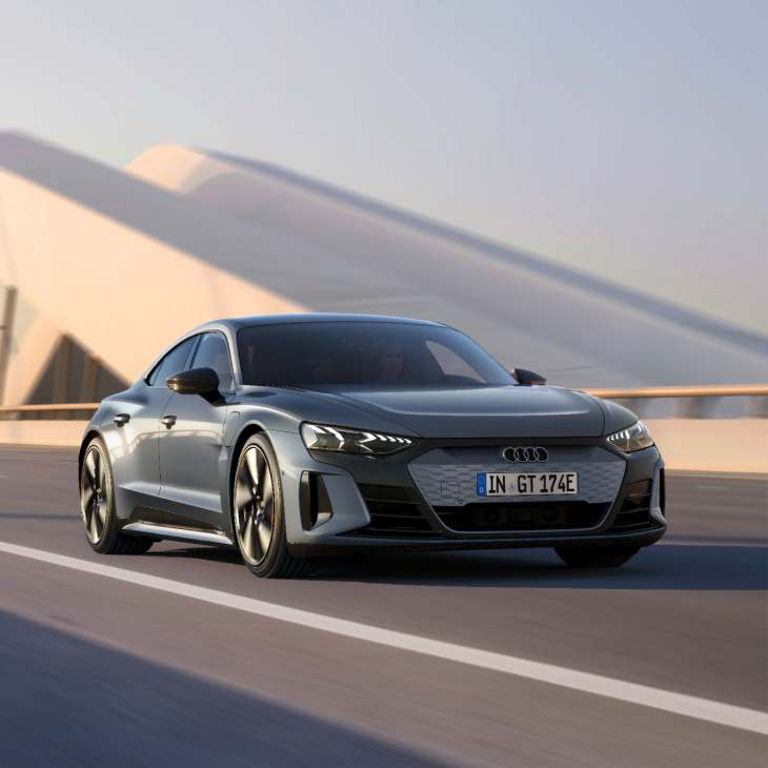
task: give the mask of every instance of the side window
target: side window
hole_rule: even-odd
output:
[[[195,354],[192,367],[197,368],[208,367],[213,369],[219,377],[221,389],[225,391],[233,388],[233,375],[231,367],[228,346],[224,337],[218,333],[208,333],[203,336]]]
[[[425,344],[437,362],[444,376],[449,377],[456,377],[467,380],[471,382],[482,383],[483,379],[469,364],[469,363],[452,350],[445,346],[432,340],[428,340]]]
[[[166,386],[166,382],[167,378],[186,369],[186,361],[197,338],[196,336],[186,340],[172,349],[161,359],[147,378],[147,383],[151,386],[156,386],[161,387]]]

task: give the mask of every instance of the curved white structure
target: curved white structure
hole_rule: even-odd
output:
[[[38,388],[56,340],[64,333],[121,379],[131,380],[160,348],[188,327],[218,316],[294,311],[300,309],[391,313],[443,320],[468,331],[505,363],[539,370],[555,382],[579,386],[768,381],[768,339],[597,280],[512,249],[402,212],[265,164],[173,146],[160,146],[138,157],[125,173],[20,134],[0,134],[0,283],[17,287],[19,299],[7,368],[4,403],[26,402]]]

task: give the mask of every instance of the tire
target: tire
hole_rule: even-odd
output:
[[[620,567],[630,559],[639,551],[640,547],[580,546],[564,546],[555,548],[556,553],[570,568],[613,568]]]
[[[255,575],[265,578],[301,578],[310,572],[310,561],[291,555],[287,544],[284,506],[278,461],[270,442],[263,434],[255,434],[246,440],[238,457],[232,484],[231,503],[232,528],[234,537],[244,562]]]
[[[122,535],[120,531],[120,524],[116,514],[112,471],[107,450],[101,438],[93,438],[85,449],[79,478],[80,508],[86,539],[93,550],[101,554],[142,554],[148,551],[154,542],[150,538],[133,537]]]

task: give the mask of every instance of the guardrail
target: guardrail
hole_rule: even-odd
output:
[[[626,405],[639,415],[648,410],[650,402],[671,399],[675,401],[674,415],[680,418],[708,418],[719,402],[725,398],[747,398],[742,415],[760,418],[768,418],[768,384],[735,385],[725,384],[723,385],[671,386],[640,388],[590,388],[584,390],[601,398],[615,400]]]
[[[756,384],[754,385],[711,385],[689,386],[671,386],[644,388],[589,388],[584,390],[594,395],[609,399],[615,398],[626,399],[687,398],[714,397],[768,397],[768,384]]]
[[[17,420],[88,420],[99,407],[99,403],[65,403],[63,404],[42,404],[11,406],[0,406],[0,421]]]
[[[640,413],[650,401],[673,399],[677,404],[675,416],[687,418],[707,418],[715,403],[724,398],[748,398],[746,415],[768,419],[768,384],[740,385],[667,386],[643,388],[585,388],[585,392],[607,399],[615,400],[627,405]],[[0,420],[49,419],[89,419],[100,403],[66,403],[62,404],[39,404],[0,407]]]

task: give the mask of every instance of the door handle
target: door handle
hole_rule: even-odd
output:
[[[171,429],[175,424],[178,418],[174,415],[167,415],[160,419],[160,421],[167,429]]]
[[[122,427],[130,421],[130,415],[125,413],[121,413],[113,417],[113,421],[118,428]]]

